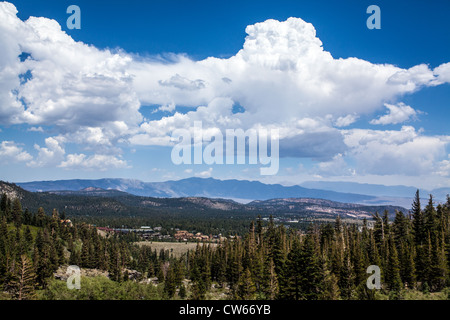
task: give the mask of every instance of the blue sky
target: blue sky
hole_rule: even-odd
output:
[[[1,53],[0,74],[0,179],[16,182],[57,179],[118,177],[157,181],[194,176],[259,180],[270,183],[296,184],[308,180],[350,181],[394,185],[404,184],[431,189],[450,185],[450,134],[447,123],[450,116],[450,28],[447,22],[450,5],[448,1],[276,1],[62,1],[12,1],[13,6],[3,3],[0,12],[5,17],[0,24],[0,45],[8,49]],[[170,155],[173,146],[168,139],[175,128],[191,128],[194,120],[203,120],[205,127],[219,129],[280,128],[280,169],[275,176],[261,176],[258,165],[173,165]],[[369,30],[366,26],[367,6],[377,4],[381,10],[381,30]],[[81,9],[81,30],[68,30],[66,7],[76,3]],[[22,63],[18,57],[21,52],[31,52],[31,57]],[[27,73],[32,76],[27,81],[19,80]]]

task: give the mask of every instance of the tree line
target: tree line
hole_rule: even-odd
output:
[[[35,292],[46,288],[49,281],[60,266],[69,264],[87,268],[96,268],[108,271],[112,280],[118,280],[122,275],[121,270],[129,263],[130,255],[127,243],[117,237],[102,238],[98,234],[96,228],[88,224],[78,224],[72,225],[66,218],[64,212],[60,214],[54,209],[51,215],[47,215],[42,207],[38,209],[36,213],[32,213],[27,209],[23,210],[19,199],[10,199],[3,193],[0,203],[0,287],[14,299],[32,299],[36,297]]]
[[[194,299],[204,298],[213,282],[229,289],[229,297],[235,299],[270,299],[303,300],[326,299],[375,299],[378,292],[367,287],[367,268],[373,264],[381,269],[381,292],[393,299],[400,298],[405,290],[418,290],[426,293],[447,290],[450,283],[449,271],[450,267],[450,197],[445,204],[434,205],[432,195],[423,209],[417,191],[410,213],[397,212],[394,219],[390,222],[387,210],[380,216],[377,212],[373,216],[374,221],[373,228],[369,228],[366,219],[360,228],[355,224],[343,224],[339,216],[333,224],[311,225],[306,233],[275,225],[271,218],[267,227],[263,227],[261,219],[252,223],[246,236],[242,239],[227,240],[216,248],[208,246],[198,246],[195,251],[189,252],[185,260],[185,274],[193,281],[192,291]],[[169,276],[165,279],[174,287],[178,286]],[[174,267],[174,274],[179,267]]]
[[[390,220],[387,212],[373,214],[373,228],[365,220],[362,226],[342,222],[338,215],[334,223],[313,224],[304,232],[275,224],[272,218],[265,225],[260,217],[252,221],[245,236],[226,240],[215,246],[209,244],[199,245],[180,257],[174,257],[170,250],[153,250],[147,246],[137,246],[128,238],[113,234],[101,235],[94,226],[86,223],[67,224],[65,213],[55,210],[48,216],[42,207],[35,212],[23,210],[19,199],[10,199],[3,193],[0,203],[0,285],[12,299],[35,299],[37,290],[46,290],[57,269],[63,265],[74,265],[107,271],[110,279],[117,283],[123,283],[132,280],[139,282],[150,278],[162,288],[162,297],[168,299],[174,298],[205,299],[213,286],[224,289],[229,299],[274,299],[297,300],[332,299],[375,299],[379,291],[367,289],[367,266],[378,265],[381,271],[382,293],[392,298],[400,298],[404,290],[418,290],[424,292],[436,292],[448,289],[450,282],[450,199],[444,204],[434,205],[432,196],[423,208],[417,191],[410,213],[397,212],[394,219]]]

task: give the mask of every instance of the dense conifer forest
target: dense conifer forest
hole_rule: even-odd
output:
[[[128,299],[246,299],[319,300],[350,299],[448,299],[450,283],[450,199],[444,204],[434,205],[432,196],[423,206],[417,191],[410,213],[397,212],[394,219],[389,219],[388,212],[373,214],[373,223],[365,220],[362,226],[343,222],[338,215],[334,223],[310,224],[305,232],[275,224],[272,218],[265,224],[260,217],[249,223],[248,230],[243,237],[227,238],[216,245],[202,244],[178,257],[169,250],[156,251],[149,246],[139,246],[134,242],[135,236],[101,233],[90,223],[71,223],[65,215],[55,210],[49,214],[41,207],[35,213],[23,208],[19,199],[10,199],[6,194],[2,195],[0,205],[0,299]],[[80,290],[68,290],[65,281],[54,278],[59,268],[74,264],[82,269],[96,270],[100,275],[93,277],[82,277]],[[381,273],[381,290],[369,289],[366,284],[369,275],[366,270],[371,265],[379,266]]]

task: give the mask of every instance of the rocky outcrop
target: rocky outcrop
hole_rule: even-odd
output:
[[[97,269],[81,268],[80,269],[80,273],[81,277],[91,277],[102,276],[109,277],[109,272]],[[67,272],[67,270],[69,266],[67,265],[63,265],[65,266],[60,266],[54,274],[55,279],[66,281],[72,274],[71,271]]]

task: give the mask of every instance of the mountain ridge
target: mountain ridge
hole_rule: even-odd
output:
[[[16,185],[0,181],[0,193],[6,192],[12,197],[17,197],[21,199],[24,207],[34,210],[41,206],[49,210],[56,209],[65,211],[72,216],[131,217],[143,217],[158,214],[181,214],[188,216],[194,214],[216,214],[229,216],[233,212],[237,215],[273,214],[284,217],[290,217],[333,218],[337,215],[356,219],[371,218],[373,213],[387,210],[391,219],[397,210],[407,213],[406,208],[395,206],[368,206],[364,205],[338,202],[324,199],[310,198],[275,198],[267,200],[258,200],[244,205],[228,199],[197,197],[165,198],[157,198],[138,196],[115,190],[106,190],[98,188],[92,188],[73,191],[29,192]]]
[[[377,197],[361,194],[347,193],[325,190],[305,188],[301,186],[284,186],[280,184],[265,184],[258,181],[238,180],[234,179],[226,180],[221,180],[210,178],[197,178],[196,177],[178,180],[171,180],[163,182],[145,182],[134,179],[111,178],[97,179],[83,179],[40,181],[17,183],[17,185],[29,191],[35,192],[56,191],[77,191],[88,188],[99,188],[107,190],[112,189],[129,193],[134,195],[152,197],[188,197],[192,196],[213,198],[259,200],[266,200],[276,198],[285,198],[289,197],[300,198],[318,198],[341,202],[357,203],[361,203],[365,201],[374,201]]]
[[[417,188],[412,186],[397,185],[387,186],[387,185],[363,183],[336,181],[306,181],[300,184],[300,185],[307,188],[314,188],[333,191],[339,190],[342,192],[348,192],[352,193],[357,190],[363,194],[375,196],[407,197],[412,197],[418,189],[419,189],[421,195],[423,196],[431,194],[435,197],[444,200],[447,194],[450,194],[450,187],[443,187],[430,190],[422,188]]]
[[[99,188],[107,190],[116,190],[140,196],[168,198],[197,196],[201,197],[231,199],[241,203],[248,203],[255,200],[266,200],[276,198],[316,198],[348,203],[354,203],[368,205],[397,205],[409,208],[417,188],[408,186],[388,186],[372,184],[364,184],[349,182],[328,182],[324,181],[306,182],[299,185],[285,186],[278,184],[266,184],[259,181],[239,180],[235,179],[223,180],[208,178],[191,177],[186,179],[157,182],[144,182],[137,179],[115,178],[91,179],[51,180],[44,181],[22,182],[16,183],[26,190],[42,192],[47,191],[77,191],[88,188]],[[445,202],[446,194],[450,193],[450,188],[442,188],[431,191],[421,190],[421,195],[425,201],[429,194],[435,191],[434,197],[437,202]]]

